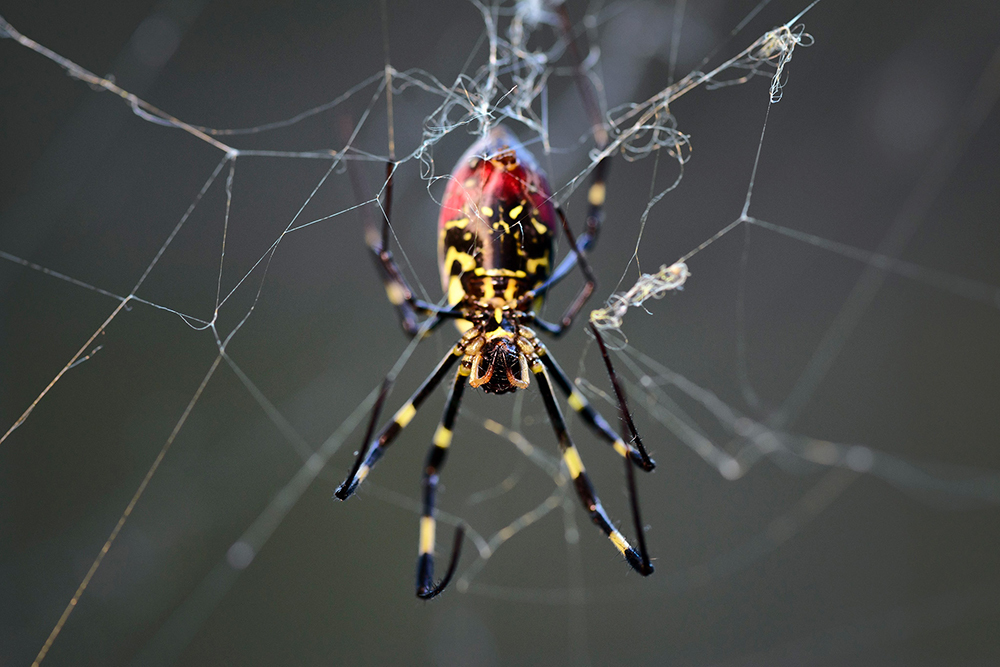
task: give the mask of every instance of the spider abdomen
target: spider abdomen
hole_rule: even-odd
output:
[[[439,220],[439,266],[443,288],[452,306],[465,301],[471,306],[485,307],[498,304],[500,298],[508,304],[540,284],[549,276],[556,219],[548,183],[534,159],[511,132],[502,127],[496,127],[469,149],[455,168],[446,190]],[[472,325],[466,320],[458,323],[465,331]]]

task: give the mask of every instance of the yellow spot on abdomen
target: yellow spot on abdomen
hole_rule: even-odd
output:
[[[508,277],[523,278],[527,276],[527,272],[520,270],[514,270],[503,268],[499,268],[487,269],[483,267],[476,267],[475,275],[479,276],[498,277]]]
[[[504,293],[504,299],[509,302],[513,300],[516,292],[517,286],[517,281],[513,279],[509,279],[506,287]]]
[[[453,263],[457,260],[460,264],[461,270],[464,272],[472,271],[476,265],[475,257],[452,246],[448,246],[444,263],[444,270],[450,274]]]
[[[540,266],[548,267],[549,263],[548,252],[542,258],[528,258],[526,261],[526,268],[528,273],[537,273]]]
[[[448,290],[448,302],[452,305],[459,303],[465,297],[465,291],[459,276],[452,276],[449,281]]]

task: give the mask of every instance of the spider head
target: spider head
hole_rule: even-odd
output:
[[[530,374],[527,360],[511,338],[504,337],[488,340],[474,357],[468,385],[474,388],[481,387],[488,393],[503,394],[528,387]]]

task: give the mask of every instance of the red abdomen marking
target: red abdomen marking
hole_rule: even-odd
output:
[[[556,217],[548,183],[533,157],[507,128],[498,126],[470,147],[456,165],[446,189],[439,221],[438,256],[443,289],[447,291],[449,304],[456,304],[468,295],[477,300],[500,297],[508,301],[541,284],[549,276]]]

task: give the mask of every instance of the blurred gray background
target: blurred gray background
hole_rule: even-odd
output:
[[[1000,663],[1000,515],[994,502],[1000,461],[1000,317],[996,304],[963,297],[933,274],[923,283],[892,274],[788,429],[918,464],[943,483],[933,493],[844,470],[763,461],[738,480],[728,482],[640,407],[637,422],[660,467],[638,481],[656,573],[647,580],[631,574],[574,502],[572,518],[557,509],[501,546],[465,593],[455,586],[429,605],[412,596],[420,467],[444,397],[439,391],[385,457],[357,498],[343,504],[330,499],[362,437],[354,432],[288,512],[256,556],[231,547],[302,467],[302,456],[226,364],[218,369],[44,664],[351,665],[360,664],[991,665]],[[770,110],[750,213],[758,218],[858,248],[874,251],[915,197],[930,194],[901,258],[917,265],[1000,286],[1000,117],[994,108],[966,144],[951,139],[1000,40],[1000,6],[992,2],[821,2],[803,20],[817,44],[794,52],[783,100]],[[92,358],[69,371],[0,449],[0,665],[29,665],[217,355],[214,340],[169,313],[136,303],[106,329]],[[127,294],[223,156],[187,134],[139,120],[121,100],[68,78],[52,61],[0,39],[0,250],[119,295]],[[190,123],[215,127],[255,127],[326,103],[382,68],[385,57],[378,7],[350,3],[168,2],[6,3],[0,13],[23,33]],[[762,422],[786,400],[866,264],[758,227],[737,229],[692,259],[687,289],[625,319],[630,344]],[[277,249],[252,316],[228,348],[233,359],[311,448],[318,448],[381,380],[407,344],[364,249],[361,217],[348,213],[287,236]],[[676,260],[740,216],[767,108],[767,79],[742,86],[690,93],[671,108],[694,148],[681,185],[652,210],[639,253],[645,271]],[[0,427],[8,428],[118,304],[113,299],[4,260],[0,265]],[[444,478],[439,508],[488,537],[548,497],[554,482],[480,424],[488,416],[508,425],[519,409],[525,436],[540,448],[557,449],[535,391],[522,400],[469,393]],[[330,164],[318,159],[241,158],[236,166],[222,290],[228,292],[284,229]],[[599,32],[608,106],[644,100],[668,83],[673,4],[612,4]],[[145,299],[208,320],[213,312],[225,204],[221,180],[208,192],[138,294]],[[399,70],[420,66],[449,85],[475,48],[483,23],[471,3],[389,3],[390,62]],[[728,43],[727,34],[756,7],[753,2],[689,2],[678,52],[678,77],[718,46],[717,64],[807,5],[774,0]],[[615,160],[611,171],[606,229],[592,259],[606,297],[628,263],[651,187],[653,162]],[[397,172],[394,227],[421,283],[436,300],[436,207],[413,161]],[[304,149],[341,147],[340,116],[357,121],[371,97],[370,88],[337,108],[284,130],[226,139],[240,148]],[[613,516],[628,517],[621,462],[571,421],[587,466]],[[571,146],[588,128],[570,81],[553,83],[550,123],[557,146]],[[568,371],[608,388],[599,360],[581,327],[550,347]],[[412,150],[437,99],[411,91],[396,98],[397,154]],[[413,355],[388,403],[393,411],[456,336],[445,326]],[[355,204],[348,176],[338,171],[303,211],[303,220],[317,219]],[[560,187],[587,165],[586,146],[540,159]],[[254,301],[260,270],[221,312],[219,327],[228,333]],[[358,141],[362,149],[386,154],[385,105],[380,100]],[[458,131],[434,148],[435,171],[446,174],[472,139]],[[720,447],[728,438],[703,409],[672,393]],[[361,171],[373,194],[383,167],[363,162]],[[476,494],[514,478],[512,490],[481,502]],[[578,225],[584,209],[581,188],[567,206]],[[665,188],[677,170],[664,160],[656,183]],[[926,192],[927,173],[942,175],[940,191]],[[450,544],[452,527],[439,528],[439,554]],[[569,285],[554,298],[553,311],[573,294]],[[476,556],[467,542],[460,573]]]

